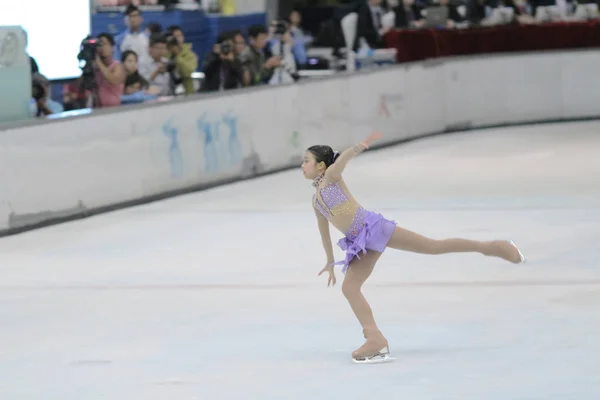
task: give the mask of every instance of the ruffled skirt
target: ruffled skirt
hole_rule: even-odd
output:
[[[346,252],[346,258],[334,264],[343,266],[341,271],[345,273],[351,261],[356,257],[360,260],[360,253],[366,254],[368,250],[383,252],[387,246],[396,226],[396,222],[386,219],[380,214],[360,208],[356,214],[349,230],[345,233],[345,237],[339,240],[337,244],[340,248]]]

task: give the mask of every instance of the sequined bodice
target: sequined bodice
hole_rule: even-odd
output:
[[[319,190],[321,198],[324,204],[324,206],[328,208],[331,215],[336,215],[342,213],[349,205],[350,200],[344,191],[341,187],[341,182],[329,184],[328,185]]]
[[[330,183],[321,188],[317,189],[317,193],[313,197],[313,203],[315,208],[333,224],[337,228],[343,232],[347,231],[350,228],[357,213],[361,208],[359,204],[355,201],[341,180],[340,182]]]

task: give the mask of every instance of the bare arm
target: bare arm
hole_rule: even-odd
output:
[[[110,83],[115,84],[121,84],[125,82],[126,75],[125,72],[123,64],[117,64],[114,71],[110,71],[108,67],[101,62],[97,62],[96,66],[97,65],[100,71],[103,75]]]
[[[337,181],[341,179],[341,175],[347,164],[347,163],[357,155],[361,153],[365,150],[369,148],[370,143],[378,139],[382,136],[380,133],[373,133],[364,140],[358,144],[347,149],[343,151],[333,164],[328,167],[326,173],[328,179],[333,182]]]
[[[337,181],[341,179],[341,175],[346,166],[349,161],[359,154],[366,150],[366,146],[362,144],[358,144],[345,150],[344,150],[333,164],[327,168],[326,175],[328,179],[333,182]]]
[[[330,235],[329,222],[318,210],[314,209],[322,242],[323,247],[325,251],[327,259],[327,264],[329,265],[334,263],[333,248],[331,239]]]

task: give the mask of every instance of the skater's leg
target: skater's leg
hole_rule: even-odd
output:
[[[489,256],[499,257],[516,264],[522,260],[518,250],[509,241],[478,241],[459,238],[454,238],[439,240],[431,239],[400,227],[396,227],[388,244],[390,248],[408,251],[418,253],[436,255],[449,253],[468,252],[474,252]]]
[[[376,325],[371,307],[361,292],[362,286],[371,274],[377,261],[382,253],[368,250],[367,254],[360,254],[361,259],[356,258],[351,262],[342,285],[342,290],[363,329],[363,335],[367,340],[364,345],[352,353],[353,359],[359,359],[372,356],[388,346],[387,341]]]
[[[360,254],[361,259],[355,258],[350,264],[346,273],[342,286],[342,292],[350,304],[353,311],[360,323],[363,329],[376,329],[376,325],[374,319],[371,307],[361,292],[361,287],[370,276],[378,259],[379,259],[382,253],[372,251],[368,251],[367,254]]]

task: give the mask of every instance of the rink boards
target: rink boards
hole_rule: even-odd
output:
[[[314,144],[328,144],[338,149],[351,145],[373,130],[384,132],[383,145],[437,133],[500,125],[599,117],[600,98],[600,54],[596,51],[567,51],[443,59],[394,66],[374,71],[342,75],[275,88],[269,87],[212,95],[200,95],[167,103],[136,106],[0,129],[0,234],[10,233],[219,184],[246,178],[299,165],[303,149]]]

